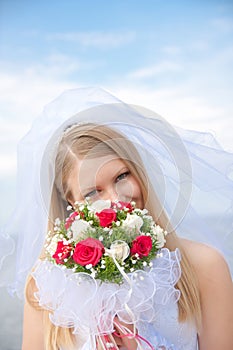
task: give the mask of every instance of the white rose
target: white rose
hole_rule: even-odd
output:
[[[153,228],[153,232],[156,236],[157,242],[157,246],[158,248],[162,248],[165,245],[166,241],[164,233],[164,231],[159,225],[155,225],[157,226]]]
[[[127,243],[123,241],[119,240],[117,240],[112,243],[110,247],[109,253],[110,257],[111,255],[115,257],[116,259],[121,261],[122,262],[129,256],[130,250],[130,249]]]
[[[111,200],[98,200],[96,201],[90,205],[90,208],[96,212],[99,212],[105,209],[109,209],[111,206]]]
[[[73,234],[73,239],[76,240],[82,232],[84,232],[90,227],[89,223],[83,220],[74,220],[74,221],[71,226],[72,227],[70,227]]]
[[[143,224],[143,221],[141,217],[135,214],[130,215],[128,212],[126,219],[124,221],[122,226],[124,227],[133,228],[131,229],[135,228],[139,231]]]

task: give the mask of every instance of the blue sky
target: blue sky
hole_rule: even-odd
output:
[[[114,1],[96,0],[53,0],[49,1],[17,0],[0,0],[0,124],[2,130],[0,136],[0,194],[6,204],[1,211],[0,220],[4,220],[10,204],[15,201],[16,147],[18,141],[27,131],[32,121],[41,111],[44,105],[68,88],[91,85],[103,87],[127,102],[140,104],[152,109],[173,123],[180,126],[212,132],[226,149],[233,149],[232,133],[233,113],[233,1],[197,0],[184,1],[160,0],[120,0]]]

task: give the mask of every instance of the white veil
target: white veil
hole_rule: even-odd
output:
[[[12,293],[22,296],[26,277],[36,261],[42,249],[47,228],[48,210],[54,176],[54,163],[57,147],[63,131],[70,125],[87,123],[106,124],[124,134],[137,148],[141,156],[150,180],[164,207],[174,228],[179,235],[213,245],[223,253],[230,267],[233,267],[232,249],[233,245],[233,183],[232,178],[233,154],[224,151],[210,134],[184,130],[172,126],[156,113],[142,107],[125,104],[104,90],[96,88],[84,88],[80,89],[68,90],[44,108],[42,114],[35,120],[30,131],[21,141],[18,148],[18,181],[17,204],[12,214],[10,222],[1,229],[0,242],[0,286],[7,286]]]

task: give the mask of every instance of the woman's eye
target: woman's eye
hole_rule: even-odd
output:
[[[98,194],[98,190],[97,189],[93,189],[93,190],[89,192],[84,196],[85,198],[92,197]]]
[[[127,177],[130,173],[131,172],[127,171],[121,174],[117,177],[116,182],[117,182],[126,178],[127,178]]]

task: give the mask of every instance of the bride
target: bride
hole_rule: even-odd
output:
[[[18,231],[22,233],[19,237],[16,283],[13,288],[19,293],[27,277],[22,350],[63,349],[140,349],[213,350],[221,348],[228,350],[233,349],[233,287],[229,267],[232,262],[227,248],[231,239],[228,219],[233,192],[233,185],[224,172],[233,160],[233,156],[217,148],[212,139],[207,146],[198,133],[177,130],[156,114],[144,108],[125,104],[100,89],[79,89],[66,92],[46,108],[22,143],[21,172],[23,201],[19,210]],[[133,201],[138,209],[146,210],[163,232],[167,232],[164,243],[151,263],[151,268],[140,269],[141,272],[126,274],[119,269],[123,276],[123,283],[101,282],[94,277],[83,278],[76,284],[78,273],[66,267],[63,261],[57,264],[47,259],[45,245],[47,231],[55,238],[57,219],[64,220],[69,216],[67,206],[74,209],[77,202],[83,204],[87,198],[92,204],[100,200],[129,203]],[[210,215],[212,211],[221,222],[223,235],[221,239]],[[59,252],[59,258],[68,250],[63,250]]]

